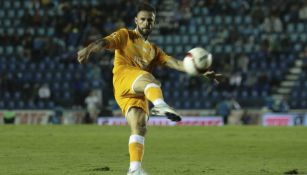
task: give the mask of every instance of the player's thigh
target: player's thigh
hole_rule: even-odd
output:
[[[138,96],[134,95],[134,97],[127,95],[124,96],[115,96],[115,98],[118,104],[122,111],[123,115],[123,116],[127,117],[128,112],[130,108],[134,107],[136,108],[140,108],[148,114],[149,112],[148,105],[148,101],[143,94],[143,96]]]
[[[151,74],[149,72],[134,68],[126,67],[120,69],[119,73],[114,74],[113,81],[114,89],[116,97],[117,96],[124,96],[129,94],[129,96],[136,94],[133,87],[135,86],[136,82],[138,82],[139,79],[143,79],[142,77],[147,74]]]
[[[139,93],[143,93],[145,88],[147,84],[152,83],[157,84],[159,87],[161,83],[157,80],[156,79],[152,74],[148,73],[147,74],[143,74],[142,76],[135,80],[134,85],[132,87],[134,91],[134,92]]]

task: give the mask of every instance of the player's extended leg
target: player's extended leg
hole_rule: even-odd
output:
[[[128,175],[132,175],[137,174],[146,175],[146,174],[141,167],[141,164],[144,152],[144,137],[146,133],[147,129],[146,126],[146,122],[148,117],[146,113],[140,108],[133,107],[129,109],[129,110],[126,117],[127,121],[130,126],[131,130],[131,134],[129,140],[129,147],[130,161],[130,165],[128,173]]]
[[[179,114],[172,108],[168,106],[164,100],[161,88],[160,87],[160,82],[154,78],[154,76],[148,73],[144,74],[135,81],[132,88],[135,92],[136,93],[140,93],[145,94],[145,97],[154,104],[154,106],[151,111],[151,114],[156,115],[163,115],[167,116],[170,120],[175,121],[181,121],[181,118]]]

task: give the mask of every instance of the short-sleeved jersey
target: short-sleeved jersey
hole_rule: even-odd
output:
[[[111,34],[105,38],[108,42],[106,49],[115,49],[115,54],[114,63],[113,74],[116,74],[120,70],[122,66],[129,66],[141,69],[150,72],[155,66],[160,65],[164,65],[169,58],[170,60],[170,56],[166,55],[162,50],[143,38],[136,30],[130,30],[123,28]]]

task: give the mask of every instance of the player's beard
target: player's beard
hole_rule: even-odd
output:
[[[146,38],[151,34],[152,30],[151,28],[143,28],[137,27],[138,32],[145,38]]]

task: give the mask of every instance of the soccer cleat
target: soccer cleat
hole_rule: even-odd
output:
[[[158,106],[154,106],[151,110],[150,114],[153,115],[161,116],[165,116],[172,121],[178,122],[181,121],[181,117],[180,116],[174,109],[167,105],[156,105]]]
[[[128,175],[149,175],[141,168],[136,169],[138,170],[131,171],[129,170],[127,174]]]

